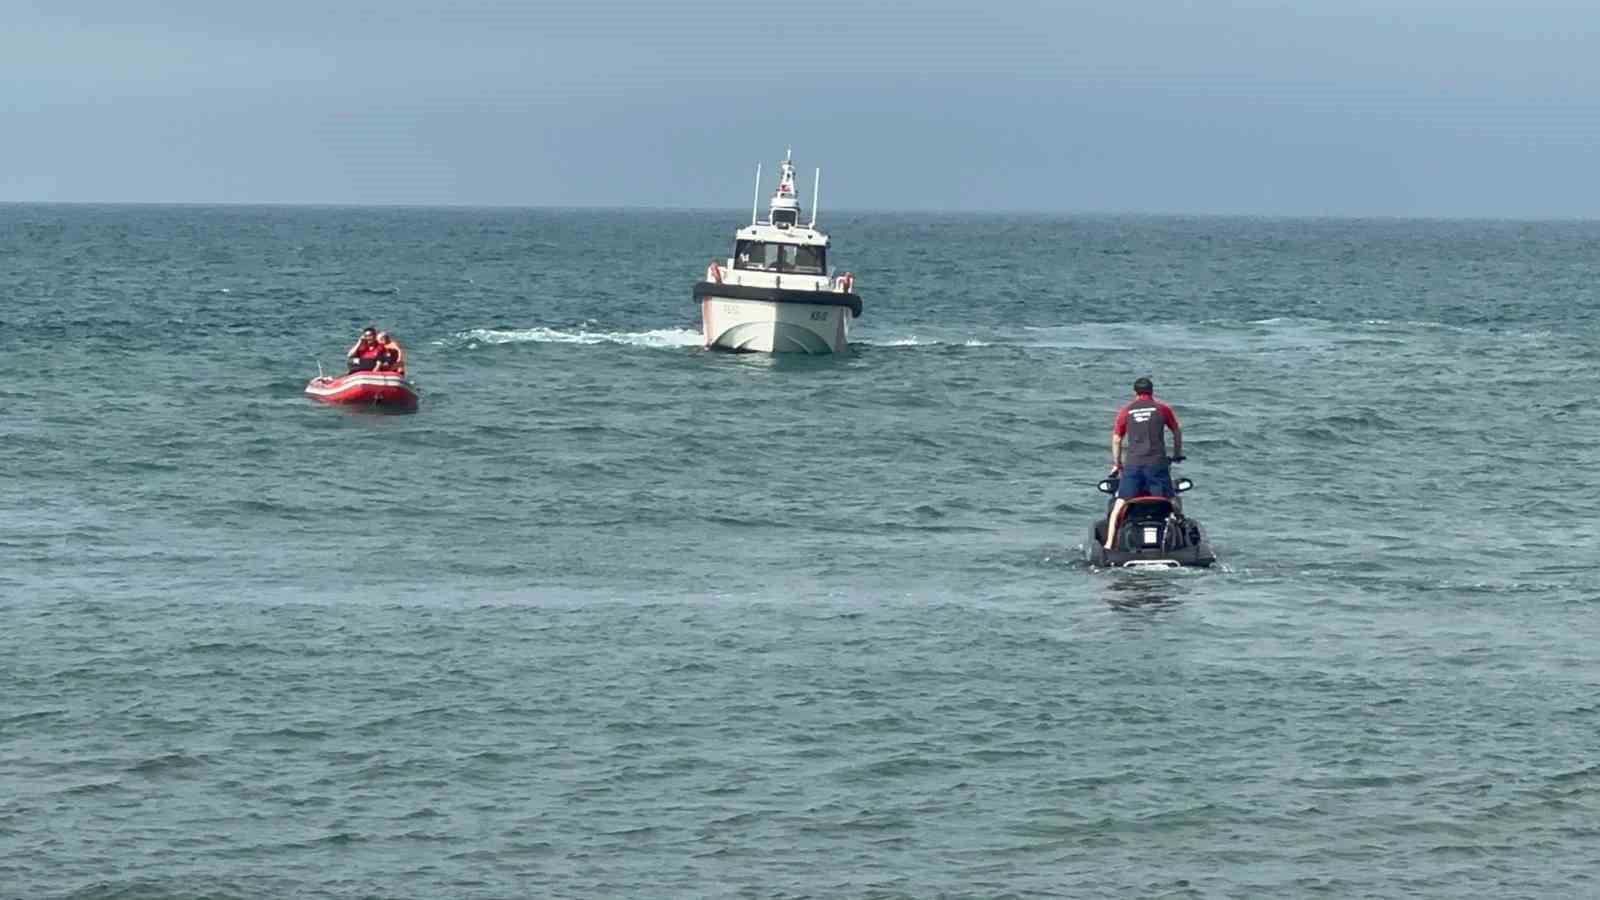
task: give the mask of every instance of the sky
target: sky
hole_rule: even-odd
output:
[[[482,205],[748,208],[754,164],[772,165],[792,145],[808,199],[811,168],[823,167],[822,209],[1451,217],[1600,218],[1600,3],[1439,0],[1116,0],[712,2],[540,3],[535,0],[121,0],[0,0],[0,201]]]

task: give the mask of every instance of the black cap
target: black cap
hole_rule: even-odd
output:
[[[1133,384],[1133,388],[1136,394],[1144,394],[1153,392],[1153,383],[1151,379],[1147,377],[1138,377]]]

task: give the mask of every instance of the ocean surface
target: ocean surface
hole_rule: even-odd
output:
[[[819,359],[706,353],[689,289],[744,218],[731,212],[0,205],[0,898],[1021,897],[1600,897],[1600,528],[1594,484],[1600,459],[1600,224],[1123,217],[823,215],[865,305],[850,355]],[[1189,512],[1207,524],[1224,565],[1207,573],[1104,573],[1082,562],[1112,417],[1136,375],[1149,375],[1185,424]],[[302,387],[372,323],[405,344],[423,405],[411,416],[359,415],[307,402]]]

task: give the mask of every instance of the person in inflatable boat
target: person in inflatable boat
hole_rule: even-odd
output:
[[[401,375],[405,375],[405,353],[389,332],[379,332],[376,339],[381,350],[376,370],[394,372]]]
[[[357,343],[347,351],[348,371],[352,372],[373,370],[377,368],[383,354],[383,348],[380,342],[375,328],[369,326],[362,331]]]

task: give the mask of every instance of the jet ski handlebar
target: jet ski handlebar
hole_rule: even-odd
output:
[[[1113,473],[1100,480],[1096,486],[1101,493],[1112,494],[1116,492],[1120,478],[1118,474]],[[1184,493],[1194,487],[1194,483],[1191,479],[1184,477],[1173,482],[1173,490],[1174,494]]]

